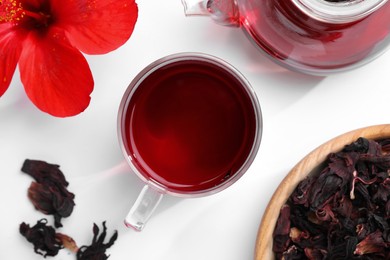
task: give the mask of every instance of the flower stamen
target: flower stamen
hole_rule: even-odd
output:
[[[19,24],[24,18],[28,17],[38,22],[38,24],[45,26],[47,26],[50,18],[50,16],[42,12],[37,12],[26,10],[23,7],[21,3],[17,0],[0,0],[0,23],[11,23],[15,25]]]
[[[11,23],[18,24],[25,15],[25,11],[24,11],[22,6],[21,3],[16,0],[0,0],[0,23]]]

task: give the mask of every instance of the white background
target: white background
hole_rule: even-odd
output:
[[[288,71],[274,64],[257,51],[241,30],[217,25],[207,18],[188,18],[184,16],[180,0],[158,1],[138,0],[139,18],[131,39],[123,46],[110,54],[101,56],[87,56],[95,81],[95,87],[90,105],[86,111],[75,117],[63,119],[50,116],[36,109],[26,97],[17,72],[9,89],[0,99],[0,259],[43,259],[33,253],[32,247],[18,232],[19,224],[24,221],[31,224],[45,216],[34,209],[27,197],[27,189],[33,179],[19,171],[25,158],[44,160],[59,165],[70,183],[69,190],[76,194],[76,206],[72,215],[63,220],[64,227],[60,231],[73,237],[79,245],[89,244],[92,237],[92,224],[107,220],[108,236],[116,229],[119,233],[119,239],[108,252],[111,260],[125,259],[150,260],[236,260],[253,259],[258,226],[267,203],[280,181],[299,160],[322,143],[344,132],[375,124],[390,123],[390,51],[364,67],[352,71],[321,78],[302,75]],[[259,97],[264,119],[263,136],[259,152],[249,171],[230,188],[218,194],[207,197],[194,199],[181,199],[166,196],[145,228],[140,234],[124,227],[123,219],[143,185],[130,171],[123,158],[117,139],[117,111],[122,95],[133,77],[149,63],[168,54],[187,51],[208,53],[224,59],[240,70],[251,83]],[[76,259],[70,252],[63,250],[54,259]]]

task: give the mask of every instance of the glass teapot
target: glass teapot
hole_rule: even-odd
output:
[[[390,41],[390,1],[384,0],[182,0],[186,15],[208,15],[219,24],[237,27],[241,27],[254,43],[273,60],[289,69],[310,74],[325,75],[334,72],[342,71],[358,67],[372,60],[384,52]]]

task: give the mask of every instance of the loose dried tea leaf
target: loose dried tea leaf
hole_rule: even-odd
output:
[[[77,260],[104,260],[108,259],[109,256],[106,255],[105,251],[113,245],[116,240],[118,236],[118,232],[116,230],[113,235],[105,245],[104,241],[107,234],[106,222],[103,222],[103,230],[99,237],[99,230],[98,226],[94,223],[93,229],[93,233],[94,235],[92,240],[92,244],[88,246],[81,246],[77,253]]]
[[[62,242],[63,247],[69,250],[70,252],[77,253],[77,252],[79,249],[76,243],[73,238],[70,237],[66,235],[61,233],[57,233],[56,236],[57,239]]]
[[[51,183],[55,183],[62,186],[66,187],[70,184],[66,181],[66,179],[64,175],[59,169],[60,165],[50,164],[44,161],[26,159],[24,162],[21,170],[26,173],[30,175],[32,177],[39,183],[44,183],[48,182]]]
[[[28,197],[32,202],[36,209],[47,215],[53,215],[55,220],[55,227],[62,227],[61,218],[70,216],[73,210],[74,204],[74,194],[67,190],[68,183],[57,165],[50,164],[43,161],[33,160],[26,159],[21,170],[34,178],[37,182],[32,182],[28,190]],[[111,247],[119,236],[116,230],[107,243],[103,243],[108,232],[104,221],[103,224],[103,232],[99,235],[99,227],[94,223],[93,230],[93,237],[91,246],[83,246],[79,248],[73,238],[61,233],[56,233],[54,228],[47,225],[47,219],[41,219],[35,226],[31,227],[23,222],[20,226],[20,232],[29,242],[33,243],[35,252],[44,256],[53,256],[57,255],[60,249],[65,248],[76,254],[77,260],[106,260],[109,256],[105,253],[107,249]]]
[[[277,259],[368,259],[390,259],[390,177],[390,138],[377,141],[360,138],[339,152],[330,154],[319,173],[310,175],[298,185],[281,210],[273,235],[273,249]]]
[[[67,190],[68,183],[65,178],[64,174],[60,170],[58,165],[50,164],[43,161],[26,159],[21,170],[34,178],[37,182],[32,182],[28,191],[28,196],[35,208],[45,214],[54,216],[55,222],[55,227],[62,227],[61,219],[70,216],[75,205],[74,200],[75,195]]]
[[[55,230],[52,226],[47,226],[47,219],[41,219],[32,227],[25,223],[21,223],[19,230],[22,235],[31,243],[34,245],[34,251],[38,254],[45,256],[43,257],[49,256],[53,256],[57,255],[59,250],[63,248],[62,243],[59,239],[57,239]]]
[[[290,230],[290,208],[288,205],[284,205],[281,210],[279,218],[278,218],[276,227],[274,231],[274,240],[275,240],[279,241],[275,243],[273,245],[273,250],[277,252],[282,252],[286,250],[288,246]]]
[[[38,254],[45,256],[53,256],[57,255],[60,249],[66,248],[72,252],[76,253],[79,250],[74,240],[70,237],[66,235],[61,233],[57,233],[53,227],[47,225],[48,222],[47,219],[41,219],[32,227],[25,223],[21,223],[19,228],[20,232],[28,241],[34,245],[34,251]]]
[[[360,242],[356,245],[356,248],[354,252],[357,255],[363,255],[373,253],[379,253],[383,251],[383,248],[387,247],[387,246],[382,236],[382,232],[378,230],[368,235]]]

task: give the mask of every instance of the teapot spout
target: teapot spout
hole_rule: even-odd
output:
[[[209,1],[199,0],[182,0],[182,4],[184,8],[184,12],[186,16],[209,16],[210,14],[207,8],[207,2]]]
[[[184,7],[184,12],[186,16],[209,16],[217,23],[226,26],[233,26],[238,27],[240,26],[239,11],[238,6],[236,0],[181,0]]]

